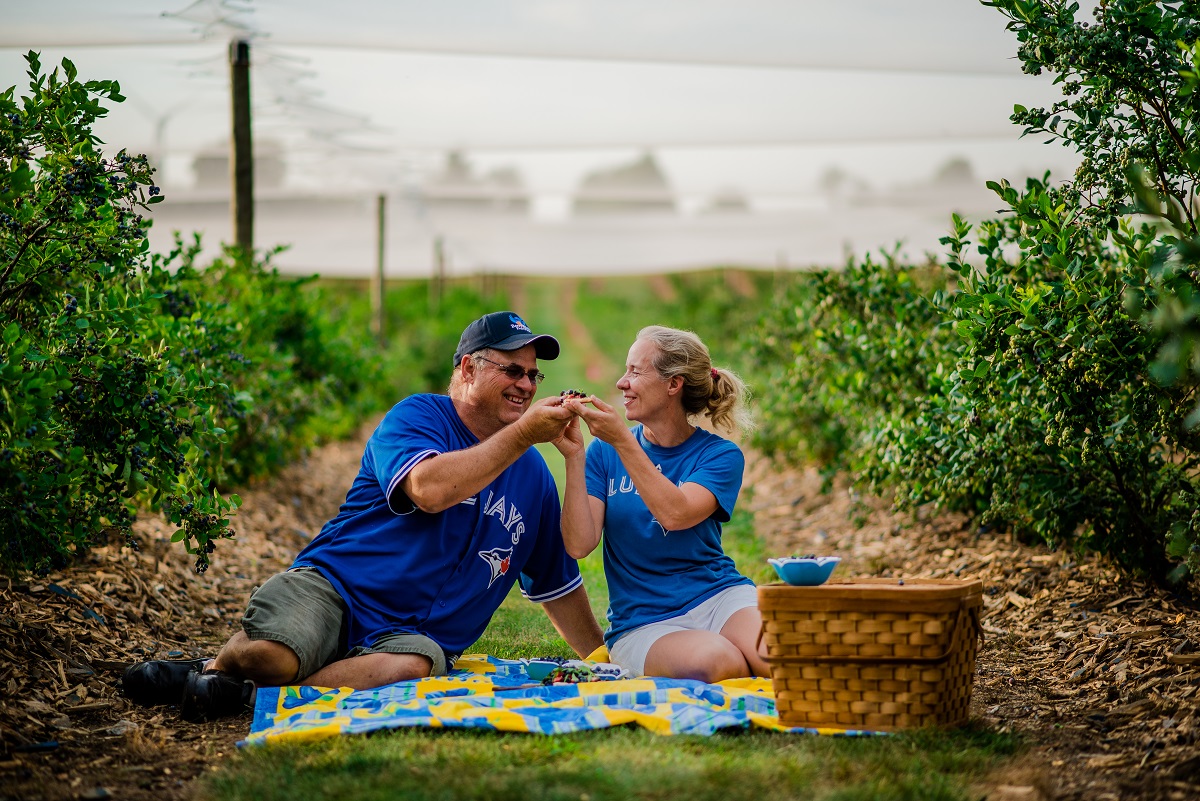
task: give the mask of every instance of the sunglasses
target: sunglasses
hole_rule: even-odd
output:
[[[515,364],[504,365],[491,360],[485,357],[479,356],[481,360],[498,367],[510,380],[517,381],[526,376],[534,385],[539,385],[546,376],[536,369],[527,371],[519,365]]]

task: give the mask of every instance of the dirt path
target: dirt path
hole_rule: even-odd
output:
[[[1009,542],[1005,537],[969,530],[961,519],[946,517],[913,522],[892,517],[879,502],[855,497],[843,487],[823,496],[813,471],[779,470],[750,452],[744,499],[772,553],[811,551],[844,555],[841,574],[979,578],[985,582],[987,640],[979,657],[972,716],[983,725],[1021,732],[1032,743],[1028,756],[996,777],[978,793],[992,799],[1200,799],[1198,740],[1200,689],[1200,624],[1194,610],[1160,591],[1125,579],[1098,563]],[[81,566],[34,581],[0,581],[0,799],[122,798],[163,801],[186,798],[193,778],[217,766],[247,730],[245,718],[199,726],[179,723],[172,709],[144,709],[131,705],[116,692],[116,680],[125,663],[152,657],[182,658],[210,654],[236,627],[249,588],[289,563],[296,550],[335,512],[357,467],[368,428],[357,440],[324,447],[268,484],[244,492],[238,546],[219,550],[214,567],[202,577],[191,574],[183,550],[169,544],[166,527],[150,523],[138,527],[143,550],[100,549]]]
[[[586,365],[585,374],[589,381],[600,383],[608,381],[622,372],[622,368],[612,361],[596,343],[588,326],[572,312],[576,308],[580,283],[580,279],[570,279],[562,281],[558,307],[564,311],[563,317],[567,328],[567,340],[570,344],[571,351],[581,363]]]

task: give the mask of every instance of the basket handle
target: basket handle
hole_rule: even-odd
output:
[[[826,655],[800,656],[763,656],[764,661],[770,664],[790,664],[797,663],[820,664],[824,663],[857,664],[905,664],[936,665],[946,661],[952,656],[955,630],[960,619],[957,615],[948,637],[948,643],[946,651],[938,656],[930,657],[836,656]],[[981,640],[985,639],[981,621],[979,607],[970,605],[967,609],[973,634]],[[759,631],[756,649],[765,635],[765,620]]]

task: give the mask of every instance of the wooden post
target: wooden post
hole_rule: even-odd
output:
[[[232,111],[231,154],[230,158],[232,186],[232,195],[231,199],[234,242],[248,254],[253,254],[253,158],[251,128],[250,78],[249,70],[250,66],[249,41],[235,40],[230,43],[229,55],[230,64]]]
[[[372,329],[381,348],[386,345],[385,318],[385,300],[384,296],[385,278],[385,241],[386,219],[386,195],[381,193],[377,196],[376,213],[377,235],[376,269],[372,279],[371,294],[371,303],[373,316],[372,323]]]
[[[432,314],[438,312],[444,289],[445,275],[445,261],[444,242],[441,235],[437,235],[434,240],[434,272],[430,286],[430,310]]]

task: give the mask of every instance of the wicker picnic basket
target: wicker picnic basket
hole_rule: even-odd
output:
[[[925,725],[954,725],[967,721],[978,644],[981,633],[982,582],[978,581],[869,579],[855,579],[816,586],[766,585],[758,587],[758,599],[779,718],[784,725],[886,731]]]

